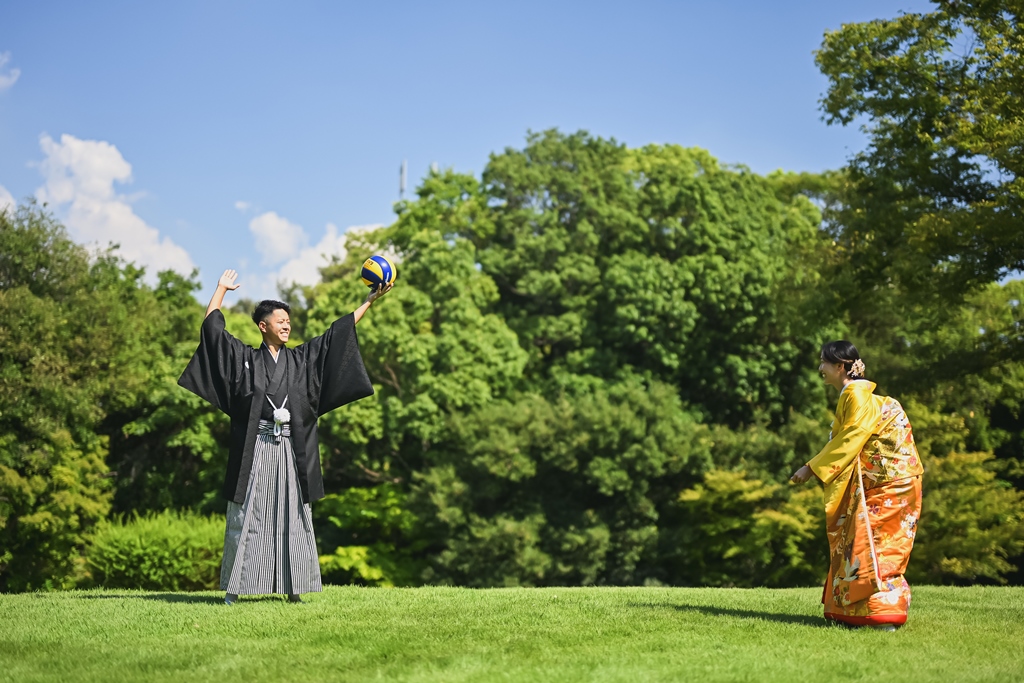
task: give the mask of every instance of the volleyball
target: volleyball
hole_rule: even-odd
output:
[[[391,261],[384,256],[374,255],[364,261],[361,272],[361,277],[364,284],[371,288],[376,288],[382,284],[390,284],[394,282],[396,272],[395,267]]]

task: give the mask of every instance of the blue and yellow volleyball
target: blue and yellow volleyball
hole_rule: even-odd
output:
[[[390,260],[383,256],[377,255],[373,255],[364,262],[361,272],[361,277],[364,284],[371,288],[376,288],[382,284],[390,284],[394,282],[396,273],[395,266]]]

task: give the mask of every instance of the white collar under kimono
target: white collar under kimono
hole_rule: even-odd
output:
[[[280,354],[280,348],[277,353],[270,349],[269,345],[265,342],[261,343],[261,347],[265,347],[276,364],[278,362],[278,358]]]

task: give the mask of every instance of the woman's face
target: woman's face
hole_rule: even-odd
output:
[[[843,363],[831,363],[821,358],[818,370],[820,375],[822,376],[826,384],[833,386],[841,390],[843,386],[843,381],[848,376]]]

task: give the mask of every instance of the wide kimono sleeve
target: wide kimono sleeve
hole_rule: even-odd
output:
[[[879,411],[872,397],[871,388],[851,385],[842,394],[837,406],[836,419],[831,440],[808,464],[813,473],[825,484],[829,484],[845,470],[860,453],[876,428],[879,416]]]
[[[246,345],[226,331],[225,318],[219,309],[210,313],[203,322],[201,329],[200,344],[177,383],[230,416],[240,392],[238,388],[243,379]]]
[[[321,416],[334,409],[373,394],[374,390],[362,360],[356,332],[354,315],[350,313],[335,321],[327,332],[298,347],[312,376],[310,386],[316,394],[315,401],[317,416]]]

